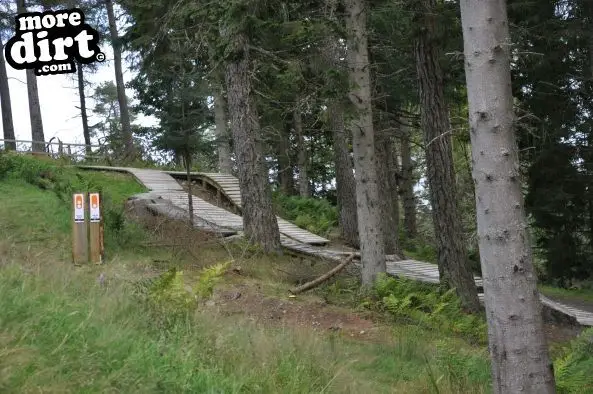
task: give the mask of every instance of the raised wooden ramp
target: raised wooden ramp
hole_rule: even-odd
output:
[[[440,278],[438,265],[414,260],[403,260],[398,262],[387,261],[387,272],[391,275],[400,276],[413,279],[424,282],[439,284]],[[584,326],[593,326],[593,313],[581,310],[550,299],[542,294],[540,294],[540,299],[543,305],[560,312],[575,319],[580,324]],[[476,285],[480,288],[483,286],[482,278],[475,276]],[[479,297],[482,304],[484,300],[484,294],[480,292]]]
[[[78,166],[86,169],[124,172],[132,174],[138,181],[151,190],[151,196],[171,201],[173,205],[185,212],[188,210],[188,201],[187,194],[176,180],[168,173],[157,170],[120,167],[86,166]],[[197,197],[193,197],[194,213],[199,222],[198,227],[220,233],[239,233],[242,229],[242,217],[211,204]],[[398,260],[396,256],[386,256],[387,263],[387,273],[394,276],[399,276],[429,283],[439,283],[439,276],[438,265],[414,260]],[[292,227],[283,227],[285,231],[281,231],[281,242],[284,247],[295,252],[334,261],[339,261],[352,252],[333,250],[312,245],[287,235]],[[548,307],[576,319],[579,324],[586,326],[593,326],[593,313],[574,308],[552,300],[540,294],[541,302]],[[206,178],[216,182],[222,189],[224,181],[233,184],[229,176],[212,177],[212,174],[201,174]],[[477,287],[483,286],[481,278],[475,277]],[[231,192],[233,188],[227,185],[227,192]],[[483,294],[479,294],[480,299],[483,303]],[[360,254],[355,251],[355,256],[359,258]],[[231,197],[237,199],[240,205],[240,197]]]
[[[584,326],[593,326],[593,313],[581,310],[564,304],[556,301],[552,300],[545,296],[540,294],[540,298],[543,305],[560,312],[566,315],[574,317],[578,323]]]
[[[176,172],[169,173],[158,170],[121,167],[91,166],[80,166],[80,168],[109,171],[129,172],[142,184],[163,199],[171,200],[173,204],[188,211],[189,205],[187,194],[183,188],[171,175],[184,175],[184,173]],[[194,207],[194,215],[219,227],[239,231],[243,230],[242,217],[194,196],[192,199]],[[277,217],[280,233],[287,237],[303,243],[314,244],[325,244],[330,241],[297,226],[281,218]],[[230,184],[238,185],[238,180],[232,176],[228,177],[230,183],[223,183],[228,190]],[[236,195],[232,201],[237,201]],[[216,183],[217,187],[223,187]],[[238,200],[240,205],[240,194]]]
[[[396,260],[396,256],[386,256],[386,270],[389,275],[411,279],[427,283],[437,284],[441,281],[437,265],[425,262],[414,260]],[[287,239],[282,239],[282,245],[287,248],[296,252],[303,254],[339,262],[352,252],[332,250],[304,244]],[[593,313],[574,308],[550,299],[544,295],[540,294],[541,303],[550,308],[573,318],[580,324],[584,326],[593,326]],[[482,279],[476,275],[475,280],[477,288],[482,288]],[[483,304],[484,294],[480,292],[479,297]],[[354,255],[359,257],[359,252]]]
[[[193,179],[209,185],[221,192],[241,213],[242,206],[239,182],[237,178],[231,175],[214,173],[207,173],[193,172],[189,174]],[[303,243],[314,245],[324,245],[330,242],[329,240],[312,233],[299,227],[288,221],[277,216],[277,220],[280,233]],[[168,171],[167,174],[178,177],[185,177],[187,174],[183,172],[173,171]]]
[[[193,179],[209,184],[223,193],[237,208],[241,209],[242,207],[239,182],[237,178],[231,175],[216,173],[211,173],[191,172],[190,175]],[[178,177],[184,177],[188,174],[184,172],[176,171],[167,171],[167,174]]]

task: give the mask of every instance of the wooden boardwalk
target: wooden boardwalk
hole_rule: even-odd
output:
[[[236,207],[240,213],[242,210],[242,206],[239,182],[237,178],[231,175],[212,173],[205,173],[193,172],[189,174],[193,179],[201,181],[203,184],[207,184],[219,191]],[[329,240],[312,233],[297,226],[277,216],[277,220],[280,233],[303,243],[314,245],[324,245],[330,242]],[[166,174],[179,177],[185,177],[187,173],[174,171],[170,171]]]
[[[187,191],[170,175],[179,175],[184,173],[168,173],[157,170],[120,167],[79,166],[86,169],[124,172],[132,174],[139,182],[151,190],[151,195],[167,200],[182,211],[187,213],[188,207]],[[226,235],[236,233],[241,234],[242,228],[242,217],[209,203],[195,196],[193,200],[195,217],[198,221],[197,227]],[[414,260],[400,260],[395,256],[386,256],[387,264],[387,273],[394,276],[399,276],[429,283],[439,283],[439,274],[437,265]],[[287,249],[298,253],[335,261],[340,261],[352,252],[333,250],[302,242],[303,236],[290,237],[292,227],[307,232],[282,219],[279,220],[290,224],[281,226],[281,244]],[[233,185],[239,183],[231,180],[231,176],[216,174],[208,174],[192,173],[196,178],[204,180],[218,188],[232,201],[240,208],[240,192],[237,196]],[[576,319],[579,324],[586,326],[593,326],[593,313],[574,308],[552,300],[540,294],[542,303],[548,307]],[[476,286],[482,287],[482,279],[476,276]],[[355,251],[356,261],[361,255]],[[483,303],[483,294],[479,294],[480,298]]]

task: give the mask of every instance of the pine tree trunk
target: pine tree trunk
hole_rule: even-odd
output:
[[[32,140],[37,142],[32,144],[32,152],[45,152],[45,140],[41,112],[38,89],[36,76],[34,70],[26,70],[27,89],[28,97],[30,119]],[[18,14],[27,12],[24,0],[17,0],[17,10]]]
[[[339,211],[339,223],[343,240],[350,246],[359,249],[360,245],[358,233],[357,207],[356,200],[356,186],[353,171],[353,164],[349,147],[349,134],[345,126],[344,111],[344,106],[341,99],[331,98],[327,106],[328,126],[331,130],[334,153],[336,180],[337,203]],[[338,47],[338,38],[336,34],[332,34],[325,38],[325,44],[322,48],[321,55],[329,68],[343,69],[344,65],[341,60],[340,51]],[[339,2],[335,0],[325,0],[325,17],[330,21],[337,24],[341,23],[335,13]]]
[[[264,161],[263,150],[258,135],[260,129],[255,104],[251,96],[250,63],[247,38],[244,33],[237,33],[230,40],[230,48],[233,52],[226,66],[226,83],[228,91],[228,101],[231,127],[235,150],[235,156],[237,161],[243,213],[243,225],[246,238],[252,243],[258,244],[267,252],[280,251],[281,246],[278,224],[273,209],[271,191],[269,185],[267,168]]]
[[[3,138],[7,140],[15,140],[15,134],[12,113],[12,109],[6,65],[4,55],[4,44],[0,38],[0,106],[2,113]],[[6,150],[16,150],[16,142],[4,142],[4,146]]]
[[[309,161],[308,148],[304,138],[302,123],[302,116],[299,109],[295,109],[293,113],[293,119],[295,132],[297,136],[298,146],[298,157],[299,179],[298,183],[299,185],[299,193],[301,197],[310,197],[311,193],[308,174]]]
[[[188,198],[188,220],[189,226],[193,228],[194,224],[194,219],[193,196],[192,186],[191,169],[191,155],[187,151],[185,155],[186,178],[188,191],[187,190]]]
[[[411,239],[415,238],[417,234],[416,209],[416,201],[414,191],[414,185],[413,168],[411,156],[411,135],[409,127],[405,123],[402,127],[401,148],[401,156],[402,160],[401,173],[402,182],[401,183],[401,193],[403,198],[404,218],[404,229],[407,237]]]
[[[375,133],[375,153],[379,194],[379,203],[381,207],[381,227],[385,245],[385,254],[401,254],[398,241],[399,229],[399,214],[397,196],[397,188],[395,184],[395,176],[392,169],[395,153],[394,147],[389,130],[379,130],[380,124]]]
[[[37,81],[34,70],[26,70],[27,89],[30,115],[30,121],[32,132],[32,140],[38,142],[32,144],[32,152],[45,152],[45,140],[41,112]]]
[[[360,242],[362,270],[362,284],[368,286],[372,284],[378,274],[386,271],[384,242],[381,230],[381,210],[375,161],[375,153],[368,53],[368,35],[366,27],[367,9],[367,4],[365,0],[347,0],[345,4],[346,8],[346,27],[350,35],[348,39],[348,59],[350,83],[352,87],[349,96],[357,111],[349,125],[352,131],[355,171],[358,222]]]
[[[392,253],[403,257],[403,252],[401,248],[399,233],[400,233],[400,217],[399,184],[400,175],[396,142],[395,134],[389,138],[387,162],[390,185],[390,196],[391,206],[390,211],[394,222],[394,226],[391,230],[393,236],[395,240],[395,246]]]
[[[80,103],[80,108],[83,127],[83,134],[86,147],[85,146],[86,155],[91,155],[91,148],[90,131],[88,121],[87,111],[86,104],[86,99],[84,87],[84,75],[83,66],[80,62],[77,65],[78,87]]]
[[[476,1],[461,0],[461,10],[464,44],[466,78],[468,90],[469,113],[473,168],[473,177],[476,187],[476,208],[479,243],[488,325],[494,393],[524,393],[543,394],[555,392],[553,369],[548,353],[536,277],[532,261],[532,254],[520,181],[518,150],[514,129],[514,115],[510,67],[510,38],[505,0]]]
[[[214,92],[214,106],[216,130],[216,136],[218,155],[218,162],[219,172],[225,174],[232,174],[232,168],[231,151],[229,133],[227,127],[226,108],[223,93],[222,83],[215,87]]]
[[[295,195],[294,180],[294,173],[290,155],[291,150],[290,143],[290,137],[291,127],[285,123],[283,129],[279,131],[277,146],[278,148],[277,154],[278,160],[278,184],[283,194],[288,195]]]
[[[443,73],[440,66],[440,51],[435,41],[435,0],[420,0],[425,14],[420,15],[422,28],[417,37],[415,49],[422,112],[421,122],[424,133],[428,179],[430,186],[430,195],[433,219],[437,244],[438,263],[441,283],[449,288],[455,288],[463,305],[468,311],[477,312],[480,308],[475,282],[470,267],[463,236],[461,221],[458,209],[453,162],[449,119],[444,97]]]
[[[342,108],[339,104],[333,103],[329,103],[328,110],[329,126],[332,132],[336,178],[336,184],[337,200],[339,211],[339,219],[342,237],[347,244],[356,248],[360,247],[358,232],[357,210],[356,197],[356,187],[352,164],[348,147],[348,141],[347,134],[344,123],[344,113]]]
[[[592,84],[593,84],[593,0],[583,0],[585,3],[585,15],[589,20],[588,27],[589,35],[588,39],[589,45],[588,52],[589,50],[589,77]]]
[[[108,17],[109,28],[112,47],[114,54],[114,65],[118,100],[120,111],[120,118],[122,129],[122,139],[124,143],[124,160],[129,162],[135,160],[137,152],[134,144],[131,126],[129,110],[125,89],[125,85],[123,76],[121,43],[118,34],[113,4],[113,0],[105,0]]]
[[[590,89],[593,89],[593,0],[584,0],[583,7],[589,34],[588,39],[588,45],[589,63],[588,72],[585,71],[584,80],[589,80]],[[589,221],[589,225],[590,237],[589,244],[593,249],[593,190],[589,189],[588,195]],[[591,152],[587,155],[585,155],[585,167],[588,171],[588,175],[591,176],[593,167]],[[593,146],[593,136],[591,132],[587,135],[587,144],[590,151]],[[593,131],[593,119],[589,118],[590,130]]]
[[[391,190],[392,212],[394,222],[396,227],[390,231],[396,231],[395,238],[396,242],[395,245],[394,254],[403,255],[399,239],[400,224],[399,193],[400,174],[399,167],[399,162],[397,152],[396,136],[394,135],[389,138],[389,147],[387,151],[390,152],[387,156],[387,167],[389,171],[389,181],[392,183],[389,185]]]

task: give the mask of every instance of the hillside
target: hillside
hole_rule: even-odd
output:
[[[329,264],[300,257],[265,255],[241,241],[223,244],[213,237],[157,217],[132,218],[125,214],[124,203],[129,196],[144,191],[133,179],[120,174],[80,171],[53,162],[22,156],[0,155],[0,310],[0,392],[246,392],[425,393],[490,392],[490,374],[484,322],[462,314],[453,295],[438,293],[434,288],[405,281],[382,280],[373,294],[358,293],[355,279],[344,274],[309,294],[288,298],[288,288],[328,270]],[[106,204],[106,263],[101,266],[74,267],[70,262],[70,200],[72,191],[101,190]],[[590,331],[572,342],[565,341],[572,334],[558,335],[551,348],[556,359],[556,373],[561,392],[576,393],[591,392],[593,366]]]

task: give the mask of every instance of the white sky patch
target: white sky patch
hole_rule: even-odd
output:
[[[80,103],[75,73],[70,74],[38,76],[37,80],[45,140],[47,142],[54,136],[65,142],[76,143],[84,143],[82,124],[79,107]],[[9,83],[13,117],[16,139],[23,140],[31,140],[31,132],[25,70],[14,70],[10,65],[6,64]],[[98,70],[95,74],[85,73],[85,80],[91,84],[85,88],[87,112],[90,126],[97,123],[98,119],[92,116],[92,109],[96,103],[90,97],[98,84],[107,81],[115,81],[113,61],[113,52],[107,40],[103,40],[99,45],[106,58],[104,62],[99,64]],[[148,117],[138,113],[137,120],[133,123],[145,126],[158,125],[158,120],[153,117]],[[128,82],[135,76],[124,59],[124,82]],[[4,11],[16,13],[13,1],[8,5],[4,4],[0,5]],[[127,27],[122,19],[118,18],[118,31],[123,34]],[[133,105],[134,90],[127,89],[126,93],[131,100]],[[116,15],[122,14],[121,10],[116,6]],[[3,128],[0,121],[0,132]],[[40,10],[32,8],[28,11]]]
[[[71,74],[39,76],[37,80],[46,143],[54,136],[65,142],[76,143],[84,143],[82,128],[82,122],[79,109],[80,103],[75,73]],[[7,64],[7,72],[9,79],[10,92],[16,139],[25,140],[31,140],[31,132],[26,81],[26,72],[22,70],[15,70]],[[98,71],[94,74],[87,73],[85,77],[92,85],[84,89],[87,96],[87,111],[91,125],[99,121],[91,115],[94,102],[90,97],[93,92],[93,88],[102,82],[112,80],[115,84],[115,77],[113,63],[113,53],[110,47],[103,43],[100,47],[106,55],[106,61],[101,64]],[[147,126],[159,124],[155,117],[147,117],[141,114],[135,123]],[[126,83],[132,79],[134,75],[126,63],[124,65],[124,79]],[[128,96],[133,98],[135,93],[131,90],[127,89]],[[3,126],[0,122],[0,131]]]

